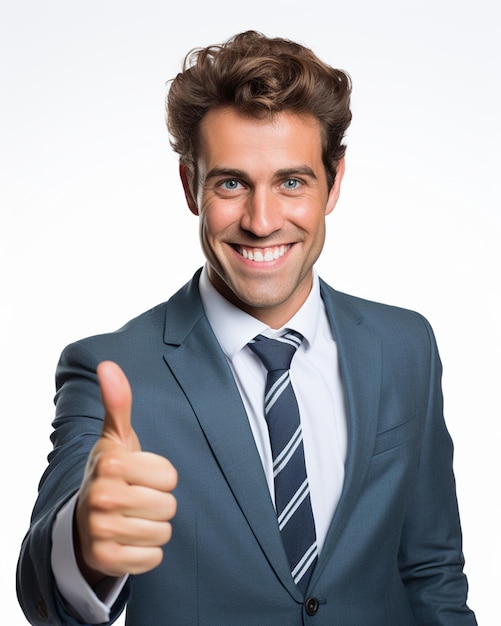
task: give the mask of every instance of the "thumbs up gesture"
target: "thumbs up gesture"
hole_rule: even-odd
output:
[[[141,451],[140,443],[131,425],[132,393],[126,376],[117,364],[109,361],[99,364],[97,371],[105,413],[102,434],[89,456],[76,507],[75,528],[75,551],[80,570],[91,586],[106,576],[118,577],[128,573],[136,574],[148,571],[159,565],[162,559],[162,546],[170,540],[171,534],[170,522],[176,511],[176,501],[171,492],[177,484],[177,472],[168,460],[156,454]]]

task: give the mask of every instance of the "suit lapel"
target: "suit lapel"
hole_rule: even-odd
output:
[[[245,410],[229,366],[204,314],[198,292],[198,280],[194,279],[168,302],[166,317],[165,342],[168,346],[164,356],[164,360],[186,395],[216,459],[251,529],[279,578],[294,597],[300,600],[300,594],[292,581],[276,520],[276,515],[269,493],[262,466]]]
[[[368,328],[362,316],[343,295],[335,291],[322,282],[322,295],[330,322],[336,341],[346,400],[348,425],[348,449],[343,490],[335,513],[313,578],[320,576],[323,566],[332,555],[340,533],[349,520],[353,505],[357,498],[372,456],[377,429],[378,415],[380,401],[382,366],[382,351],[379,337]]]
[[[300,601],[301,597],[297,588],[292,582],[285,553],[277,526],[275,513],[246,413],[229,366],[205,316],[198,292],[198,276],[170,300],[167,306],[165,340],[167,345],[164,359],[186,396],[242,512],[277,575],[293,597]],[[315,582],[333,552],[340,533],[349,520],[352,508],[363,482],[373,451],[376,433],[382,370],[380,340],[366,325],[362,316],[346,297],[321,282],[322,294],[331,326],[336,340],[346,399],[349,435],[348,452],[342,493],[311,583]]]

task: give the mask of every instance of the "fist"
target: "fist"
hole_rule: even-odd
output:
[[[75,524],[75,550],[80,570],[91,586],[106,576],[118,577],[129,573],[136,574],[148,571],[159,565],[163,555],[162,546],[170,540],[172,531],[170,521],[176,513],[176,501],[171,492],[177,485],[177,472],[168,460],[156,454],[141,451],[140,443],[131,425],[132,392],[126,376],[117,364],[108,361],[99,364],[97,371],[105,414],[101,437],[95,445],[89,456],[76,507]]]

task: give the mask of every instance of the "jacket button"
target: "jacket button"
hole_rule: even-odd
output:
[[[319,603],[317,598],[313,597],[308,597],[305,602],[305,606],[306,612],[308,615],[313,616],[318,612],[319,607]]]

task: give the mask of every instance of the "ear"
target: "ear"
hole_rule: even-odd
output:
[[[336,169],[336,174],[334,182],[330,190],[327,202],[325,211],[325,215],[327,215],[333,211],[336,205],[339,198],[341,185],[345,170],[345,159],[343,156],[338,163]]]
[[[188,174],[185,166],[180,163],[179,168],[179,172],[183,187],[186,200],[189,208],[191,212],[195,215],[199,215],[198,207],[195,199],[191,190]]]

